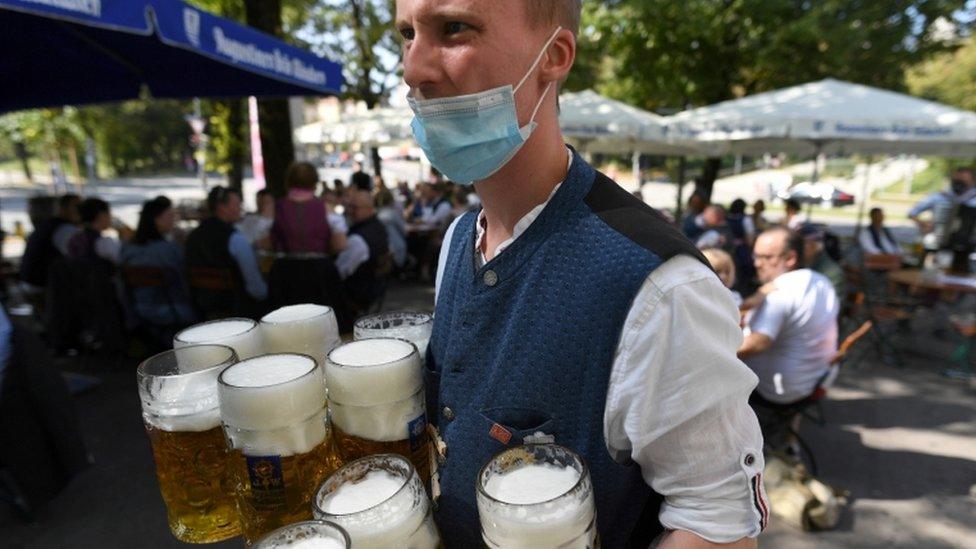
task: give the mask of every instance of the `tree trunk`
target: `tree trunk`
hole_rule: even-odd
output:
[[[227,175],[228,187],[238,190],[242,190],[246,149],[245,144],[245,134],[244,99],[235,99],[228,102],[228,120],[229,136],[231,143],[228,153],[230,163]]]
[[[267,188],[276,196],[283,196],[285,192],[285,172],[294,158],[294,147],[287,99],[258,99],[258,108],[260,127],[260,132]],[[282,37],[281,0],[244,0],[246,22],[250,26],[277,37]]]
[[[710,203],[715,180],[717,179],[721,166],[722,158],[707,158],[704,164],[702,174],[696,181],[695,192],[704,198],[706,202]]]
[[[244,118],[244,100],[235,98],[224,100],[217,100],[213,102],[215,122],[212,127],[215,137],[219,137],[219,146],[215,147],[218,165],[226,174],[228,187],[238,190],[242,189],[243,174],[246,151],[246,141]]]
[[[15,153],[22,166],[22,169],[28,181],[29,182],[33,183],[33,176],[29,164],[29,154],[25,144],[21,141],[15,141],[14,144]]]

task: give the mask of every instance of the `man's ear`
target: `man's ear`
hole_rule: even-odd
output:
[[[785,261],[787,266],[789,270],[794,270],[798,267],[799,259],[797,252],[795,250],[791,250],[786,253],[788,253],[787,257]]]
[[[561,29],[547,50],[542,62],[541,78],[545,81],[560,84],[566,80],[574,63],[576,54],[576,37],[569,29]]]

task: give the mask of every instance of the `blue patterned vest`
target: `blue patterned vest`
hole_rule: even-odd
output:
[[[504,253],[476,269],[474,241],[477,215],[471,212],[459,221],[452,240],[437,303],[435,323],[427,360],[428,417],[437,425],[448,450],[439,468],[441,493],[435,515],[447,548],[481,547],[475,495],[476,475],[493,455],[539,430],[555,437],[556,442],[581,453],[589,468],[595,491],[600,539],[604,548],[645,547],[662,530],[657,517],[661,499],[643,481],[640,468],[621,455],[618,463],[608,451],[602,429],[608,382],[621,330],[634,298],[649,273],[675,254],[688,254],[703,260],[691,243],[657,213],[575,156],[566,179],[537,220]]]

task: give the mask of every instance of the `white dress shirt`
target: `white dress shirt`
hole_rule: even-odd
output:
[[[752,479],[763,471],[762,438],[756,417],[746,401],[757,382],[756,376],[735,356],[743,336],[738,324],[738,312],[730,293],[709,268],[691,257],[677,256],[654,270],[640,287],[625,321],[610,377],[604,414],[604,435],[608,451],[620,461],[628,457],[640,466],[646,483],[666,498],[659,517],[665,528],[687,530],[718,544],[759,535],[762,517],[753,498]],[[496,255],[503,253],[531,225],[548,203],[548,199],[517,222],[512,237],[498,246]],[[436,279],[439,290],[457,219],[445,234]],[[476,245],[480,251],[484,231],[483,211],[478,220]],[[760,488],[759,498],[765,506],[765,495]]]

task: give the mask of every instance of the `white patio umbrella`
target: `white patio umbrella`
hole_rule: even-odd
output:
[[[782,152],[818,155],[822,153],[909,154],[962,157],[976,157],[976,114],[903,94],[828,78],[824,80],[742,98],[675,114],[668,119],[667,134],[673,144],[694,143],[712,156],[727,154],[760,154],[770,152]],[[861,212],[867,201],[867,174],[863,182]]]
[[[591,90],[578,92],[565,92],[560,97],[560,124],[564,137],[579,149],[586,152],[616,154],[632,153],[635,176],[639,173],[639,154],[681,155],[695,153],[692,143],[679,144],[669,141],[665,132],[666,123],[664,117],[606,97]]]
[[[673,143],[693,143],[712,155],[778,152],[815,154],[819,153],[908,154],[966,157],[976,156],[976,114],[903,94],[828,78],[824,80],[759,94],[678,113],[667,119],[667,135]]]
[[[300,144],[310,145],[326,143],[341,144],[358,143],[368,145],[384,145],[413,140],[410,125],[413,115],[409,108],[382,107],[364,113],[344,116],[337,122],[317,122],[300,127],[295,132],[295,138]]]

